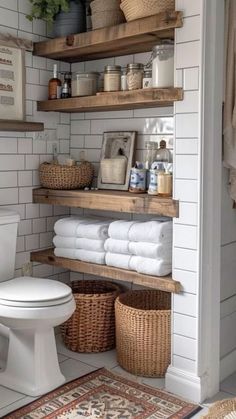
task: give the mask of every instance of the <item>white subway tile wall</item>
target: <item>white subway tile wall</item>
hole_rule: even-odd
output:
[[[32,203],[32,188],[39,186],[38,175],[39,162],[52,159],[52,143],[57,142],[59,153],[69,153],[70,143],[70,115],[51,114],[37,113],[36,108],[36,100],[47,98],[47,85],[52,72],[53,61],[44,58],[32,57],[31,52],[26,52],[26,120],[45,122],[45,136],[38,138],[37,133],[0,132],[0,205],[14,210],[20,213],[21,219],[19,226],[17,245],[16,266],[15,276],[21,275],[22,265],[30,260],[30,251],[51,246],[52,238],[53,224],[57,218],[69,212],[67,208],[59,207],[41,206]],[[46,33],[46,27],[45,22],[38,21],[32,22],[26,19],[26,14],[30,12],[31,6],[28,0],[0,0],[0,32],[10,34],[37,41],[43,39]],[[70,274],[63,269],[58,269],[48,266],[42,266],[35,264],[33,271],[34,276],[52,276],[60,280],[68,281]],[[69,68],[68,63],[62,68]]]

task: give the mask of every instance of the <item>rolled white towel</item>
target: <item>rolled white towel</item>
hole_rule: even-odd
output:
[[[166,261],[171,261],[172,259],[172,241],[169,241],[164,243],[158,244],[160,243],[138,242],[128,242],[129,244],[129,252],[133,255],[139,256],[147,258],[160,259],[162,259]]]
[[[104,245],[105,241],[103,240],[99,240],[82,238],[70,237],[60,236],[56,235],[53,239],[53,244],[58,248],[66,248],[77,249],[79,248],[87,250],[102,252],[104,252]]]
[[[60,257],[72,259],[76,259],[76,249],[64,248],[55,248],[54,251],[55,256]]]
[[[89,262],[97,264],[105,264],[105,252],[98,252],[81,249],[76,249],[76,259],[86,262]]]
[[[129,269],[130,260],[132,256],[131,255],[119,254],[108,252],[105,257],[106,263],[106,265],[128,270]]]
[[[132,226],[139,222],[135,221],[118,220],[111,222],[111,223],[108,230],[108,234],[110,238],[120,240],[129,240],[129,231]]]
[[[106,252],[117,253],[126,254],[130,254],[129,249],[129,241],[113,239],[112,238],[108,238],[105,242],[104,246]]]
[[[130,241],[143,242],[159,243],[163,243],[171,240],[172,234],[172,221],[165,222],[153,221],[146,221],[148,222],[135,223],[130,227],[128,235]]]
[[[171,273],[172,267],[172,266],[171,262],[167,262],[162,260],[163,259],[157,259],[145,258],[138,256],[132,256],[130,261],[129,264],[131,270],[135,270],[140,273],[149,275],[158,276],[165,276]]]
[[[76,233],[77,237],[86,238],[91,239],[104,240],[108,238],[108,229],[111,221],[105,220],[106,221],[102,221],[90,222],[80,223],[77,227]]]
[[[57,235],[68,237],[72,237],[72,236],[76,237],[76,233],[79,223],[87,222],[91,221],[87,218],[87,219],[83,217],[66,217],[68,218],[64,218],[57,220],[54,226],[54,230]]]

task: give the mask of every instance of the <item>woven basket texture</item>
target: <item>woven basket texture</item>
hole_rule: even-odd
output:
[[[173,10],[175,9],[175,0],[122,0],[120,7],[124,14],[127,21],[130,21],[144,17],[157,14],[161,12]]]
[[[91,15],[92,24],[92,28],[95,29],[117,25],[126,21],[123,12],[120,10],[107,10],[109,11],[104,11],[95,13]]]
[[[88,162],[83,162],[77,166],[58,165],[46,163],[42,163],[39,168],[39,172],[40,184],[44,187],[50,189],[69,189],[77,189],[87,187],[91,185],[93,177],[94,172],[93,165]]]
[[[120,0],[93,0],[90,4],[92,14],[97,13],[104,11],[113,10],[120,10]]]
[[[156,290],[140,290],[136,291],[129,291],[119,296],[115,303],[116,329],[116,339],[117,359],[122,368],[135,375],[150,377],[163,377],[170,362],[171,346],[171,297],[170,293]]]
[[[66,346],[72,351],[88,353],[107,351],[115,347],[115,321],[114,302],[120,292],[120,288],[112,282],[99,280],[83,280],[73,282],[72,289],[76,304],[76,309],[71,318],[61,326],[62,337]]]

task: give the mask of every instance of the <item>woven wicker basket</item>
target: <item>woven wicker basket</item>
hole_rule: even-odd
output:
[[[120,292],[120,288],[113,282],[96,280],[92,281],[88,280],[76,281],[72,284],[72,289],[76,304],[76,309],[71,318],[61,326],[62,337],[66,346],[73,351],[89,353],[96,352],[103,352],[111,349],[115,347],[115,322],[114,303],[116,298]]]
[[[107,27],[120,24],[120,23],[125,22],[125,18],[123,12],[120,10],[109,10],[105,11],[99,12],[92,14],[91,18],[92,22],[92,27],[93,29],[97,29],[105,27]]]
[[[175,9],[175,0],[123,0],[120,7],[124,14],[127,21],[130,21],[144,17],[157,14],[161,12],[173,10]]]
[[[105,11],[112,10],[120,10],[120,0],[93,0],[90,4],[92,14],[101,12],[107,10]]]
[[[40,182],[41,186],[51,189],[77,189],[86,187],[91,185],[93,177],[94,171],[92,164],[88,162],[82,162],[79,166],[74,166],[58,165],[47,163],[42,163],[39,168],[39,174]]]
[[[136,291],[130,291],[120,295],[115,302],[116,332],[117,359],[122,368],[136,375],[151,377],[163,377],[170,362],[170,349],[171,339],[170,330],[171,310],[171,298],[170,293],[154,290],[140,290]]]

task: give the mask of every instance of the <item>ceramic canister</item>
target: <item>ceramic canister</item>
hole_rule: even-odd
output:
[[[129,189],[131,192],[142,193],[146,191],[146,169],[142,169],[132,168],[131,171],[130,180],[130,184]]]
[[[159,194],[158,193],[158,175],[159,171],[154,169],[152,171],[152,169],[148,172],[150,172],[150,177],[148,190],[148,194],[155,195]]]

